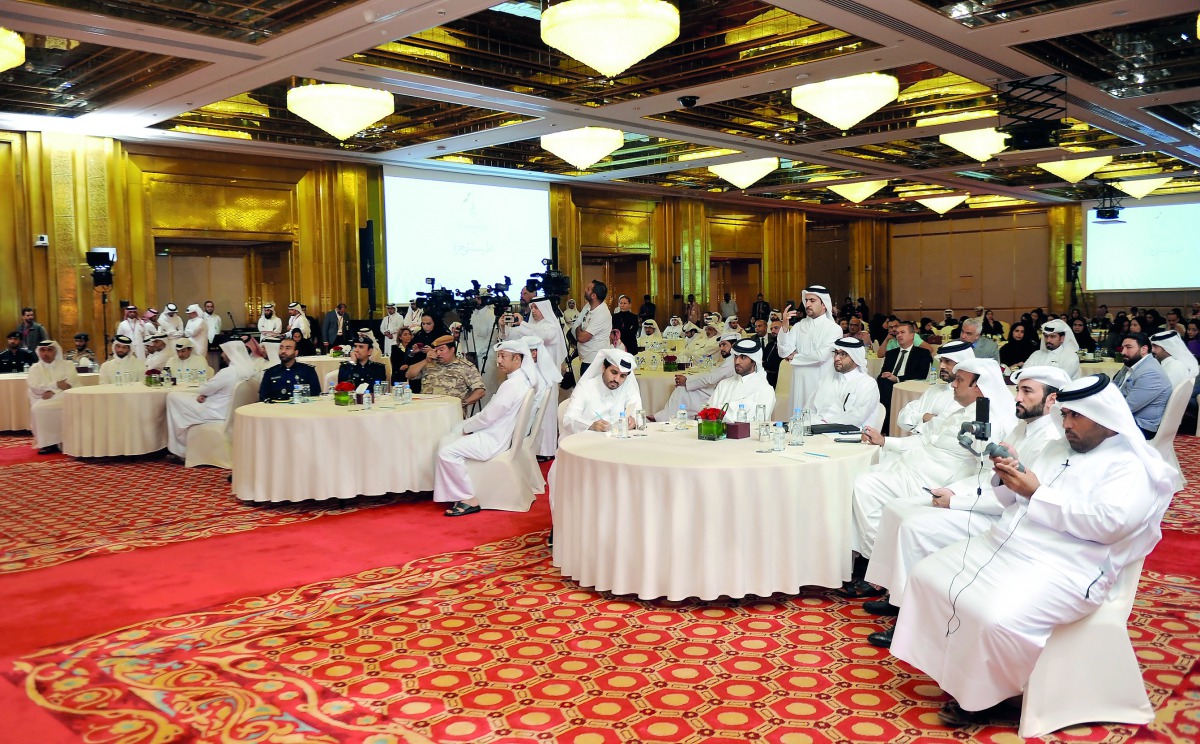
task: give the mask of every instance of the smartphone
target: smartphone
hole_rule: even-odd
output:
[[[840,443],[863,443],[861,437],[835,437],[833,441]]]

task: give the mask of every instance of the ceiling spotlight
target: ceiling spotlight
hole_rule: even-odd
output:
[[[897,98],[899,91],[899,81],[895,76],[881,73],[867,73],[843,78],[835,79],[794,87],[790,93],[793,105],[844,131],[849,129]]]
[[[877,181],[867,181],[845,184],[832,184],[826,187],[831,191],[856,204],[861,203],[887,185],[887,179]]]
[[[709,166],[708,170],[718,176],[741,189],[747,188],[779,167],[779,159],[774,157]]]
[[[1173,180],[1171,176],[1158,178],[1120,181],[1111,183],[1114,187],[1135,198],[1140,199]]]
[[[666,0],[567,0],[542,10],[540,25],[542,41],[609,77],[614,77],[676,39],[679,34],[679,10]]]
[[[916,199],[915,201],[940,214],[944,214],[960,204],[968,198],[969,194],[960,194],[951,196],[933,197]]]
[[[1038,167],[1071,183],[1075,183],[1089,176],[1112,161],[1112,156],[1102,156],[1098,157],[1037,163]]]
[[[999,131],[995,128],[980,129],[939,135],[940,142],[959,151],[981,162],[986,162],[1008,147],[1006,141],[1010,135]]]
[[[339,84],[315,84],[299,86],[288,90],[286,98],[287,109],[340,140],[345,140],[394,112],[394,97],[389,91]]]
[[[585,170],[624,145],[624,134],[621,130],[599,127],[584,127],[571,130],[542,135],[540,141],[541,147],[581,170]]]
[[[0,27],[0,71],[11,69],[24,64],[26,59],[25,44],[22,36],[14,31]]]

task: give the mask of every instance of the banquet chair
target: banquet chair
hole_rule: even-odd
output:
[[[232,469],[232,447],[233,425],[236,409],[242,406],[257,402],[259,385],[256,377],[240,382],[235,389],[225,421],[193,425],[187,430],[185,467],[190,468],[202,465],[209,465],[228,470]]]
[[[886,410],[882,403],[878,403],[874,412],[868,420],[866,425],[871,427],[877,430],[881,430],[886,416]]]
[[[524,460],[530,455],[524,446],[533,412],[536,391],[529,390],[518,412],[510,447],[496,456],[486,461],[467,459],[466,464],[476,497],[483,509],[527,512],[535,499],[530,489],[528,464]]]
[[[1124,568],[1103,604],[1093,613],[1072,623],[1056,626],[1039,658],[1025,688],[1018,734],[1023,738],[1040,737],[1063,728],[1086,722],[1110,722],[1143,725],[1154,720],[1155,714],[1146,693],[1141,671],[1129,637],[1127,626],[1144,560],[1138,560]]]
[[[1181,474],[1182,486],[1186,487],[1186,481],[1174,450],[1174,438],[1180,426],[1193,387],[1192,380],[1185,380],[1177,385],[1173,390],[1169,398],[1162,417],[1158,431],[1149,442],[1162,456],[1166,462]]]
[[[547,413],[547,409],[551,407],[551,394],[557,386],[549,386],[536,396],[534,411],[530,418],[530,425],[523,446],[527,454],[521,458],[528,468],[528,478],[531,491],[535,496],[545,491],[546,483],[537,460],[538,451],[541,443],[544,419]]]

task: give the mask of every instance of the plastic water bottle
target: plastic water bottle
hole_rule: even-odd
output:
[[[687,423],[688,415],[686,405],[681,404],[676,414],[676,424],[675,426],[676,430],[683,430],[687,428]]]
[[[378,382],[374,382],[372,393],[374,401],[379,401],[382,397],[382,385]]]
[[[802,421],[802,429],[805,436],[812,436],[812,414],[807,408],[801,411]]]
[[[23,364],[23,373],[28,374],[28,373],[30,369],[30,365],[28,363],[24,363],[26,364]]]
[[[620,411],[616,424],[616,437],[619,439],[629,439],[629,433],[628,420],[625,411]]]
[[[779,421],[774,424],[772,431],[772,450],[776,452],[784,451],[786,444],[786,434],[783,422]]]
[[[299,404],[300,402],[301,394],[300,383],[294,383],[293,388],[291,402],[293,404]]]
[[[407,385],[404,383],[393,385],[392,392],[392,396],[394,403],[402,405],[404,402],[404,389]]]
[[[366,390],[363,394],[363,411],[371,411],[374,396],[372,390]]]
[[[739,404],[736,420],[739,423],[744,423],[749,421],[749,416],[745,404]]]
[[[795,408],[791,419],[789,423],[789,437],[788,446],[803,446],[805,442],[805,434],[802,414],[800,408]]]
[[[931,364],[927,378],[927,384],[932,385],[936,385],[939,381],[938,370],[936,365]]]
[[[413,401],[413,393],[410,383],[404,383],[403,398],[403,404],[411,404]]]

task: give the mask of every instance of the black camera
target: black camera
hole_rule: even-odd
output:
[[[992,429],[990,422],[990,400],[984,396],[976,400],[976,420],[962,423],[958,437],[959,444],[976,456],[999,457],[1013,457],[1008,449],[997,443],[988,443],[980,453],[972,448],[973,441],[985,441],[990,438]],[[1019,472],[1026,472],[1022,465],[1018,464]]]
[[[546,271],[531,274],[525,286],[528,291],[535,294],[540,294],[551,302],[556,310],[562,297],[569,295],[571,286],[570,277],[554,268],[554,262],[550,259],[541,260]]]
[[[430,287],[429,292],[416,292],[417,296],[413,303],[413,306],[439,320],[443,318],[447,312],[455,309],[456,304],[454,292],[444,287],[435,289],[436,278],[427,278],[426,282]]]

